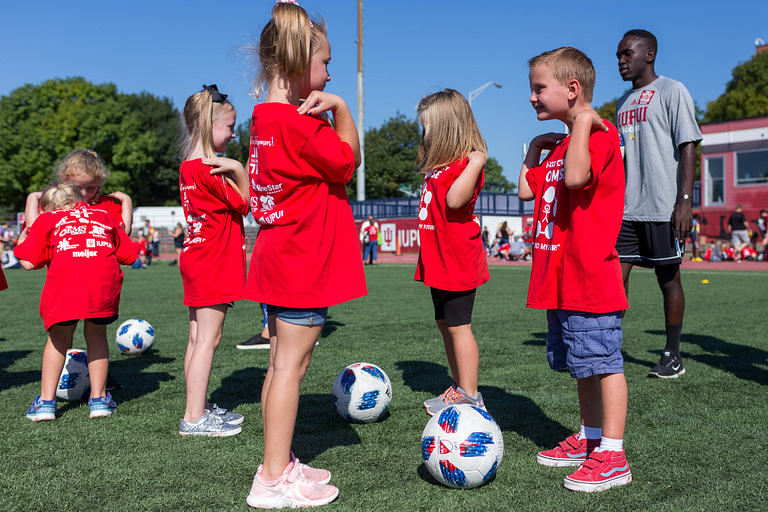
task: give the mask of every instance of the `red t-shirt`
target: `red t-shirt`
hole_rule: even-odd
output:
[[[615,126],[606,121],[609,133],[593,130],[589,139],[592,178],[580,189],[568,189],[564,182],[564,160],[571,136],[562,140],[550,153],[542,164],[528,171],[526,177],[535,197],[534,235],[532,249],[533,259],[527,306],[540,309],[562,309],[593,313],[611,313],[629,308],[625,294],[620,264],[615,245],[622,222],[625,190],[625,178],[618,133]]]
[[[209,173],[212,168],[203,164],[201,158],[182,162],[179,183],[183,210],[188,226],[179,263],[184,289],[184,305],[194,307],[212,306],[243,299],[246,279],[245,245],[243,217],[248,211],[247,201],[221,176],[213,176]]]
[[[420,251],[414,279],[434,288],[449,291],[468,291],[476,288],[489,280],[489,275],[485,251],[482,244],[480,223],[473,214],[475,203],[484,183],[484,169],[479,176],[470,202],[462,209],[453,210],[446,206],[446,197],[449,189],[467,166],[468,159],[464,158],[445,167],[431,171],[425,178],[421,194],[419,209],[419,225]]]
[[[355,169],[354,155],[349,145],[341,140],[329,123],[316,117],[298,114],[295,106],[281,103],[264,103],[255,106],[251,128],[250,178],[251,182],[251,212],[261,227],[253,251],[246,293],[247,299],[281,307],[302,308],[315,308],[331,306],[363,296],[367,293],[357,233],[345,188]]]
[[[0,291],[4,290],[8,288],[8,285],[2,269],[2,267],[0,267]]]
[[[364,230],[364,231],[368,233],[370,243],[371,242],[376,242],[378,239],[378,228],[375,224],[367,226]]]
[[[81,202],[77,207],[67,210],[57,210],[40,214],[30,229],[27,239],[13,250],[16,257],[27,261],[39,268],[48,265],[46,280],[41,296],[40,311],[46,331],[56,323],[78,319],[111,317],[118,314],[120,292],[123,276],[120,264],[130,265],[137,259],[137,252],[129,237],[106,212],[92,209]]]
[[[96,202],[87,206],[90,208],[104,211],[117,223],[119,227],[124,228],[125,224],[122,214],[122,205],[120,201],[111,197],[107,197],[101,194]]]

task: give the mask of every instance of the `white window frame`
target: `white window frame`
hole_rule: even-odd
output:
[[[705,166],[706,192],[705,197],[705,205],[709,206],[712,205],[721,205],[725,204],[725,197],[726,193],[725,186],[725,155],[721,155],[717,156],[704,156]],[[709,169],[710,160],[714,159],[720,159],[722,162],[722,177],[721,177],[723,193],[722,201],[712,201],[713,188],[714,188],[712,184],[713,180],[710,174]]]

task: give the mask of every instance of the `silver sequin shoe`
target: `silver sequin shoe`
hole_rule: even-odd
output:
[[[233,425],[238,425],[243,423],[244,419],[243,415],[236,413],[231,413],[226,410],[228,409],[220,408],[216,405],[218,404],[212,403],[214,404],[207,404],[210,406],[205,409],[206,413],[212,414],[220,417],[224,422],[229,423]]]
[[[208,413],[195,422],[187,422],[182,419],[180,423],[179,434],[183,436],[194,435],[199,435],[217,437],[222,437],[235,435],[243,431],[240,426],[231,424],[223,421],[220,416]]]

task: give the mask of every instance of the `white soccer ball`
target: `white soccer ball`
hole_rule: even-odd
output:
[[[154,339],[154,331],[151,325],[143,319],[130,319],[121,324],[117,330],[116,337],[116,344],[123,354],[134,354],[143,353],[153,345]]]
[[[378,420],[387,410],[392,399],[391,383],[386,373],[376,365],[362,362],[350,365],[340,372],[334,382],[332,390],[332,399],[335,407],[340,416],[350,422],[355,423],[370,423]]]
[[[461,404],[444,408],[430,420],[423,431],[421,449],[424,462],[428,470],[440,483],[452,488],[471,488],[481,485],[493,477],[502,459],[504,450],[502,434],[498,425],[489,413],[475,406]]]
[[[60,376],[56,391],[56,399],[64,401],[80,401],[88,398],[90,394],[90,381],[87,363],[87,352],[79,349],[71,349],[67,351],[64,367]]]

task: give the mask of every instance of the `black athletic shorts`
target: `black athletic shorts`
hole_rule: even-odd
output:
[[[682,261],[684,250],[684,244],[679,244],[671,222],[645,222],[624,220],[616,243],[616,247],[621,263],[631,263],[635,265],[649,268],[672,264],[679,265]]]
[[[471,319],[475,296],[476,289],[465,291],[447,291],[430,287],[435,313],[435,320],[444,320],[446,326],[453,327],[471,324]]]
[[[108,325],[114,322],[118,319],[118,314],[110,317],[92,318],[86,320],[97,325]],[[70,326],[78,324],[79,319],[56,323],[56,325],[65,326]]]

